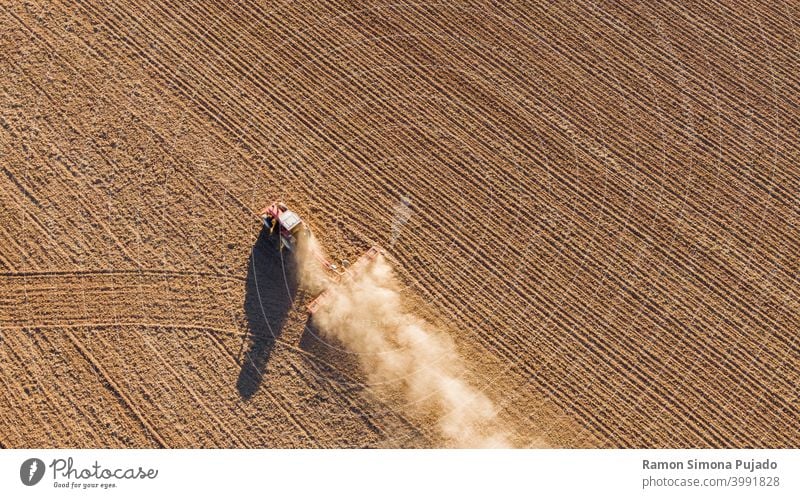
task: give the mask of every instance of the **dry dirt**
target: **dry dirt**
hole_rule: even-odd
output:
[[[354,258],[375,242],[388,250],[412,312],[452,338],[466,366],[468,383],[494,402],[510,442],[516,446],[621,447],[797,447],[800,443],[800,287],[799,8],[794,2],[500,2],[395,3],[214,1],[186,2],[0,1],[0,422],[0,447],[296,447],[439,446],[445,444],[431,421],[370,388],[354,354],[318,333],[303,310],[310,297],[252,216],[267,202],[281,198],[303,215],[333,259]]]

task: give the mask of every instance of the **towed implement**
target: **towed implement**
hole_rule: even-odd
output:
[[[360,271],[370,262],[377,258],[378,255],[383,253],[383,250],[377,246],[373,246],[352,265],[347,267],[342,272],[335,274],[334,279],[337,284],[343,283],[350,279]],[[331,289],[329,288],[324,291],[307,305],[308,312],[313,315],[317,311],[331,298]]]

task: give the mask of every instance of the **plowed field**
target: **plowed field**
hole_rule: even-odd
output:
[[[304,310],[310,299],[252,213],[279,198],[303,216],[333,260],[354,259],[374,243],[387,249],[412,310],[453,339],[467,367],[468,382],[492,399],[511,442],[516,446],[617,447],[796,447],[800,445],[800,233],[800,4],[792,2],[449,2],[441,3],[341,2],[0,0],[0,429],[0,447],[421,447],[445,445],[430,421],[370,387],[353,354],[317,333]]]

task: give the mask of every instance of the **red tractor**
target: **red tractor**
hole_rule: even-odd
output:
[[[288,209],[286,205],[280,202],[274,202],[263,210],[259,215],[264,225],[272,234],[276,228],[279,229],[280,239],[280,249],[287,248],[291,251],[296,250],[299,238],[310,235],[310,230],[296,213]],[[351,266],[347,260],[342,260],[341,266],[334,264],[327,260],[323,254],[314,251],[313,256],[328,273],[331,282],[340,282],[351,277],[384,251],[378,247],[374,245]],[[326,302],[330,296],[329,290],[325,290],[306,307],[311,315]]]

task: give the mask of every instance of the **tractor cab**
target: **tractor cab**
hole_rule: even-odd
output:
[[[296,244],[298,235],[302,228],[303,223],[298,215],[290,210],[283,211],[278,218],[278,222],[281,228],[280,232],[281,244],[281,249],[285,247],[292,251]]]

